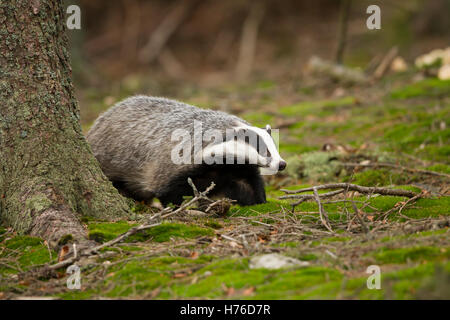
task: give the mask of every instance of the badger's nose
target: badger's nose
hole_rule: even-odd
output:
[[[282,171],[286,168],[287,164],[285,161],[280,161],[279,164],[279,171]]]

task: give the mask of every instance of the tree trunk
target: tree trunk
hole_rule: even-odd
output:
[[[27,233],[54,241],[68,234],[80,240],[87,235],[80,220],[84,216],[110,220],[129,216],[129,211],[125,201],[103,174],[82,133],[79,121],[79,111],[73,88],[65,30],[65,14],[61,0],[0,0],[0,222],[13,227],[18,233]]]

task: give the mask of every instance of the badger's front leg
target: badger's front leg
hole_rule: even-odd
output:
[[[266,201],[266,198],[264,186],[264,182],[261,176],[259,174],[251,176],[241,179],[237,179],[232,181],[229,188],[225,192],[225,196],[231,199],[236,200],[239,205],[253,205],[267,202]]]

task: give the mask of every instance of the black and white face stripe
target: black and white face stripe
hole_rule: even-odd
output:
[[[271,154],[269,149],[263,138],[251,127],[248,128],[239,128],[232,131],[233,134],[226,137],[226,142],[232,140],[236,143],[244,143],[255,149],[261,157],[271,158]]]
[[[240,123],[231,130],[227,130],[227,135],[225,139],[222,143],[210,145],[206,147],[203,153],[203,157],[206,163],[211,163],[211,157],[223,157],[231,160],[229,163],[244,163],[255,164],[262,168],[262,174],[273,174],[286,167],[286,163],[281,157],[270,134],[271,130],[270,126],[266,126],[265,130],[242,123]]]

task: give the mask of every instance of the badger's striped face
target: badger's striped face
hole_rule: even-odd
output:
[[[226,161],[225,164],[254,164],[261,167],[261,174],[274,174],[281,170],[285,170],[286,163],[280,156],[274,141],[271,135],[271,129],[268,124],[265,129],[255,127],[242,123],[238,123],[237,126],[227,130],[225,139],[219,143],[209,145],[204,149],[203,158],[205,162],[211,164],[213,158],[223,157]]]

